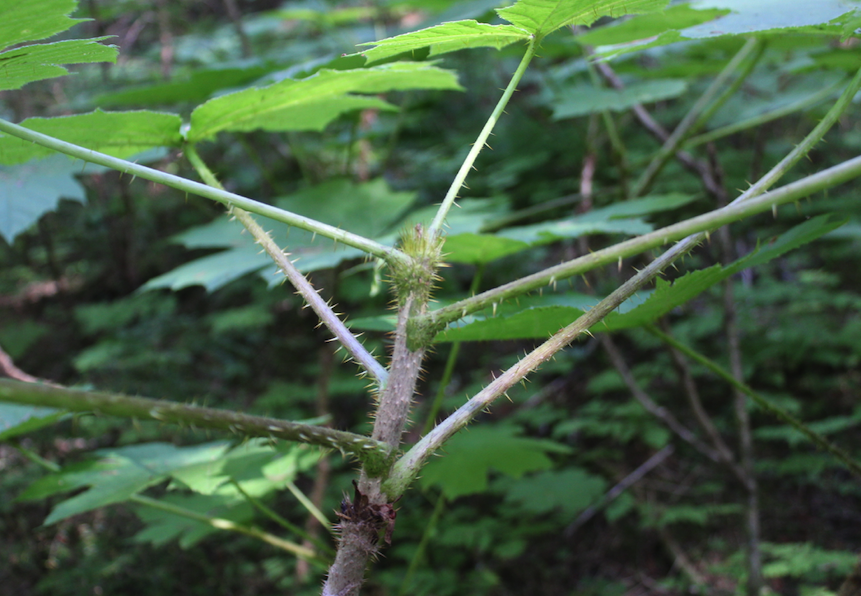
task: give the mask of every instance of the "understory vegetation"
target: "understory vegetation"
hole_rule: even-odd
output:
[[[172,0],[0,0],[0,373],[0,445],[0,592],[37,595],[270,596],[338,595],[748,595],[849,596],[861,594],[861,206],[856,178],[861,175],[861,5],[848,1],[458,0]]]

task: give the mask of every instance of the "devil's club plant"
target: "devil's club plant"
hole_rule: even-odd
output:
[[[492,23],[469,20],[449,22],[364,45],[361,52],[304,74],[219,95],[198,105],[186,119],[164,112],[95,112],[56,118],[31,118],[18,124],[0,120],[0,161],[10,166],[39,168],[45,162],[68,182],[78,165],[50,157],[54,152],[222,203],[251,239],[234,251],[239,264],[219,271],[228,280],[262,268],[271,259],[368,381],[373,431],[367,436],[321,426],[160,400],[16,381],[0,381],[0,400],[18,405],[2,410],[6,421],[19,417],[1,436],[4,440],[48,424],[71,412],[90,412],[228,432],[251,440],[234,447],[219,443],[190,448],[155,445],[111,451],[96,467],[67,476],[63,489],[91,487],[54,508],[47,523],[112,503],[127,501],[207,527],[252,535],[327,570],[324,596],[358,595],[369,563],[396,535],[396,505],[433,455],[483,411],[579,337],[642,326],[673,348],[682,372],[690,358],[724,378],[736,392],[742,446],[738,457],[724,442],[696,399],[691,402],[706,438],[698,438],[636,387],[610,337],[602,338],[613,362],[645,408],[709,459],[727,465],[748,493],[749,589],[756,594],[761,586],[756,483],[744,403],[748,398],[797,430],[860,476],[861,467],[844,451],[746,384],[737,361],[728,372],[654,325],[662,316],[734,274],[773,259],[840,226],[844,221],[824,216],[813,218],[746,256],[690,273],[671,283],[659,279],[652,293],[644,292],[665,269],[709,239],[722,226],[811,196],[861,176],[861,158],[852,159],[772,190],[779,180],[823,138],[861,89],[861,70],[839,80],[795,110],[838,94],[825,116],[782,160],[737,197],[730,194],[714,161],[691,155],[690,150],[766,120],[740,122],[695,137],[752,73],[771,38],[812,31],[845,40],[854,35],[857,13],[805,6],[803,22],[785,23],[778,14],[737,22],[730,10],[703,10],[659,0],[521,0],[497,11]],[[470,48],[502,48],[519,47],[522,58],[432,216],[404,226],[397,237],[382,232],[401,218],[380,204],[380,230],[363,232],[317,220],[225,190],[197,149],[222,133],[321,131],[342,115],[361,110],[396,110],[383,96],[396,90],[459,90],[456,74],[436,63],[412,60]],[[627,110],[662,143],[638,174],[620,186],[612,203],[602,211],[550,225],[489,227],[451,235],[446,227],[470,173],[524,77],[550,37],[570,34],[581,47],[593,86],[571,92],[554,106],[559,119],[592,113],[605,129],[622,171],[630,171],[612,113]],[[144,496],[142,491],[168,478],[212,499],[244,501],[276,519],[258,497],[293,485],[288,478],[314,464],[317,456],[290,446],[299,442],[347,453],[361,465],[351,496],[345,496],[338,517],[337,551],[330,561],[327,545],[312,537],[303,544],[284,540],[240,521],[206,513],[212,509]],[[412,444],[404,443],[426,353],[435,343],[524,338],[545,339]],[[33,43],[69,28],[75,0],[50,0],[28,3],[0,0],[0,43],[0,88],[12,93],[29,82],[64,74],[63,64],[114,60],[117,51],[102,40]],[[678,96],[685,89],[656,81],[625,86],[612,68],[612,56],[681,41],[741,34],[747,36],[671,133],[655,122],[641,104]],[[387,365],[370,352],[303,274],[365,255],[390,286],[395,314]],[[630,239],[591,250],[583,243],[580,256],[442,306],[431,302],[447,261],[483,264],[502,256],[561,239],[583,238],[586,233],[629,233]],[[638,216],[676,208],[691,201],[687,197],[648,194],[666,166],[674,160],[697,176],[719,207],[655,230],[640,230]],[[587,306],[572,300],[537,301],[537,293],[606,265],[622,269],[623,260],[673,244],[605,297]],[[133,156],[157,148],[177,149],[196,171],[203,183],[138,164]],[[286,226],[337,242],[340,250],[293,261],[311,243],[277,244],[271,227]],[[266,465],[289,473],[261,473],[253,491],[225,470],[262,457]],[[4,236],[11,239],[42,213],[0,219]],[[181,287],[194,270],[153,279],[144,288]],[[581,174],[581,195],[591,201],[594,172],[587,158]],[[28,490],[28,497],[47,496],[61,490],[49,481]],[[46,211],[57,195],[39,197]],[[210,277],[199,283],[215,288],[220,283]],[[389,192],[356,188],[374,197]],[[365,325],[388,324],[386,316]],[[632,309],[622,306],[639,296]],[[531,294],[533,303],[516,301]],[[222,232],[240,227],[225,223]]]

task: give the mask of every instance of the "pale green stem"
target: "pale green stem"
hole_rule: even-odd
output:
[[[833,455],[851,471],[861,478],[861,465],[852,458],[846,451],[830,442],[827,438],[811,429],[801,421],[784,409],[775,404],[754,390],[747,384],[735,378],[732,373],[707,357],[653,326],[649,325],[645,329],[692,360],[701,364],[735,388],[749,396],[759,406],[777,418],[785,422],[801,433],[817,446]]]
[[[835,93],[843,84],[845,80],[839,80],[833,84],[809,96],[785,106],[762,114],[721,127],[691,138],[684,143],[684,148],[690,148],[720,139],[744,130],[770,122],[788,115],[814,107]]]
[[[327,545],[304,530],[278,514],[261,501],[244,490],[240,483],[231,477],[231,483],[254,508],[287,530],[314,544],[321,552],[325,552],[333,557],[336,552]]]
[[[422,434],[426,434],[432,429],[436,422],[436,417],[438,413],[450,382],[459,353],[461,342],[457,341],[452,344],[438,389],[430,408],[423,429]],[[475,273],[469,290],[470,294],[474,294],[479,287],[484,267],[483,263],[477,269]]]
[[[185,508],[141,495],[131,495],[128,500],[133,503],[162,511],[196,521],[210,526],[217,529],[230,531],[256,538],[273,546],[291,553],[300,558],[306,560],[322,569],[326,568],[327,562],[311,549],[283,539],[269,533],[253,527],[247,526],[222,518],[213,518]]]
[[[285,484],[288,489],[300,503],[311,515],[317,519],[320,524],[330,532],[335,531],[329,520],[326,517],[303,492],[296,487],[294,483],[289,481]]]
[[[529,42],[526,52],[503,94],[477,138],[456,175],[435,216],[427,232],[433,237],[440,234],[446,217],[466,179],[470,169],[474,167],[474,162],[486,143],[493,129],[503,113],[518,84],[535,54],[535,39]]]
[[[705,238],[706,234],[702,232],[685,238],[649,264],[590,310],[527,355],[477,394],[424,437],[395,463],[383,488],[390,498],[395,498],[404,492],[429,457],[453,435],[468,424],[474,417],[515,384],[519,382],[579,336],[604,318],[674,261],[691,250]],[[793,196],[797,199],[822,189],[822,185],[830,187],[836,179],[844,181],[861,174],[861,156],[835,167],[756,198],[756,193],[762,193],[766,187],[758,183],[731,204],[718,211],[747,210],[757,206],[776,204],[782,200],[782,195]],[[833,123],[861,86],[861,69],[850,85],[825,118]],[[821,123],[805,139],[801,146],[806,153],[822,137],[829,126]],[[794,151],[763,178],[777,180],[793,163]],[[810,191],[812,179],[820,181]]]
[[[675,260],[692,249],[697,243],[690,238],[678,243],[648,265],[587,312],[524,357],[483,389],[426,435],[394,464],[390,475],[382,487],[390,499],[397,498],[405,491],[429,457],[453,435],[468,424],[475,416],[512,387],[553,357],[557,353],[602,320]]]
[[[234,207],[233,214],[243,225],[255,240],[278,266],[303,299],[315,312],[321,321],[362,368],[374,377],[378,391],[385,386],[388,375],[386,370],[364,347],[327,303],[321,297],[304,275],[298,270],[288,256],[260,226],[249,213],[242,209]],[[185,151],[190,162],[201,177],[209,185],[216,188],[222,188],[220,182],[202,160],[194,147],[188,146]]]
[[[425,336],[436,333],[448,324],[476,311],[599,267],[685,237],[691,234],[710,231],[725,224],[774,208],[779,205],[799,200],[820,191],[836,186],[861,175],[861,158],[852,159],[768,193],[762,194],[815,146],[850,104],[861,87],[861,71],[859,69],[839,98],[813,131],[779,163],[755,184],[727,206],[583,256],[457,302],[417,318],[413,328],[426,328]]]
[[[307,443],[351,453],[361,460],[386,461],[389,448],[369,437],[323,427],[240,413],[173,402],[101,392],[81,391],[60,387],[0,379],[0,402],[5,402],[56,408],[76,412],[93,412],[98,414],[145,420],[151,420],[188,427],[228,431],[246,437],[272,438]]]
[[[247,211],[309,231],[364,251],[389,262],[396,261],[405,261],[407,257],[396,249],[318,221],[226,191],[91,150],[36,132],[0,119],[0,131],[15,137],[20,138],[76,158],[161,184],[227,205],[241,208]]]
[[[722,96],[725,100],[728,96],[720,94],[726,89],[729,80],[744,61],[762,42],[753,37],[748,41],[726,66],[692,107],[661,148],[632,188],[631,197],[641,196],[646,193],[659,173],[676,152],[681,144],[699,122],[704,111],[711,105],[713,110],[717,108],[715,98]]]

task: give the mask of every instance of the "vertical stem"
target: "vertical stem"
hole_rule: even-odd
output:
[[[439,236],[447,214],[454,202],[464,182],[478,155],[486,143],[493,129],[503,113],[518,84],[535,54],[535,40],[531,40],[525,54],[503,94],[480,133],[455,177],[433,221],[428,230],[431,237]]]

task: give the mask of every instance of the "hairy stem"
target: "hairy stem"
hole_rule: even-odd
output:
[[[535,54],[535,39],[529,42],[526,52],[499,101],[488,119],[456,175],[443,200],[428,230],[429,234],[434,237],[439,235],[447,214],[453,205],[458,193],[462,187],[468,174],[479,154],[485,145],[493,129],[503,113],[518,84]]]
[[[387,371],[364,347],[306,278],[295,266],[288,256],[260,226],[248,212],[240,208],[233,207],[233,214],[243,225],[255,240],[278,266],[308,306],[312,308],[321,321],[361,367],[374,378],[378,390],[385,386],[388,376]],[[186,153],[190,161],[203,180],[209,185],[216,188],[222,188],[220,183],[202,160],[194,147],[187,147]]]
[[[230,206],[238,207],[250,212],[312,232],[364,251],[390,263],[404,260],[405,256],[400,251],[363,237],[294,213],[229,192],[98,152],[42,134],[0,119],[0,131],[10,135],[85,161],[104,166],[117,171],[139,177]]]
[[[500,302],[555,283],[598,267],[690,235],[713,230],[723,225],[811,195],[843,183],[861,175],[861,157],[857,157],[770,192],[765,192],[818,143],[849,105],[861,86],[861,69],[859,69],[837,101],[814,129],[792,151],[757,182],[728,205],[705,214],[683,221],[544,270],[428,313],[412,323],[413,329],[421,329],[421,336],[415,340],[430,342],[435,334],[451,322]]]
[[[156,421],[188,427],[226,431],[246,437],[273,438],[306,443],[351,453],[361,460],[386,460],[389,447],[368,437],[348,432],[317,426],[258,416],[253,416],[230,411],[112,393],[87,391],[0,379],[0,401],[28,405],[50,407],[76,412],[93,412],[97,414]]]

